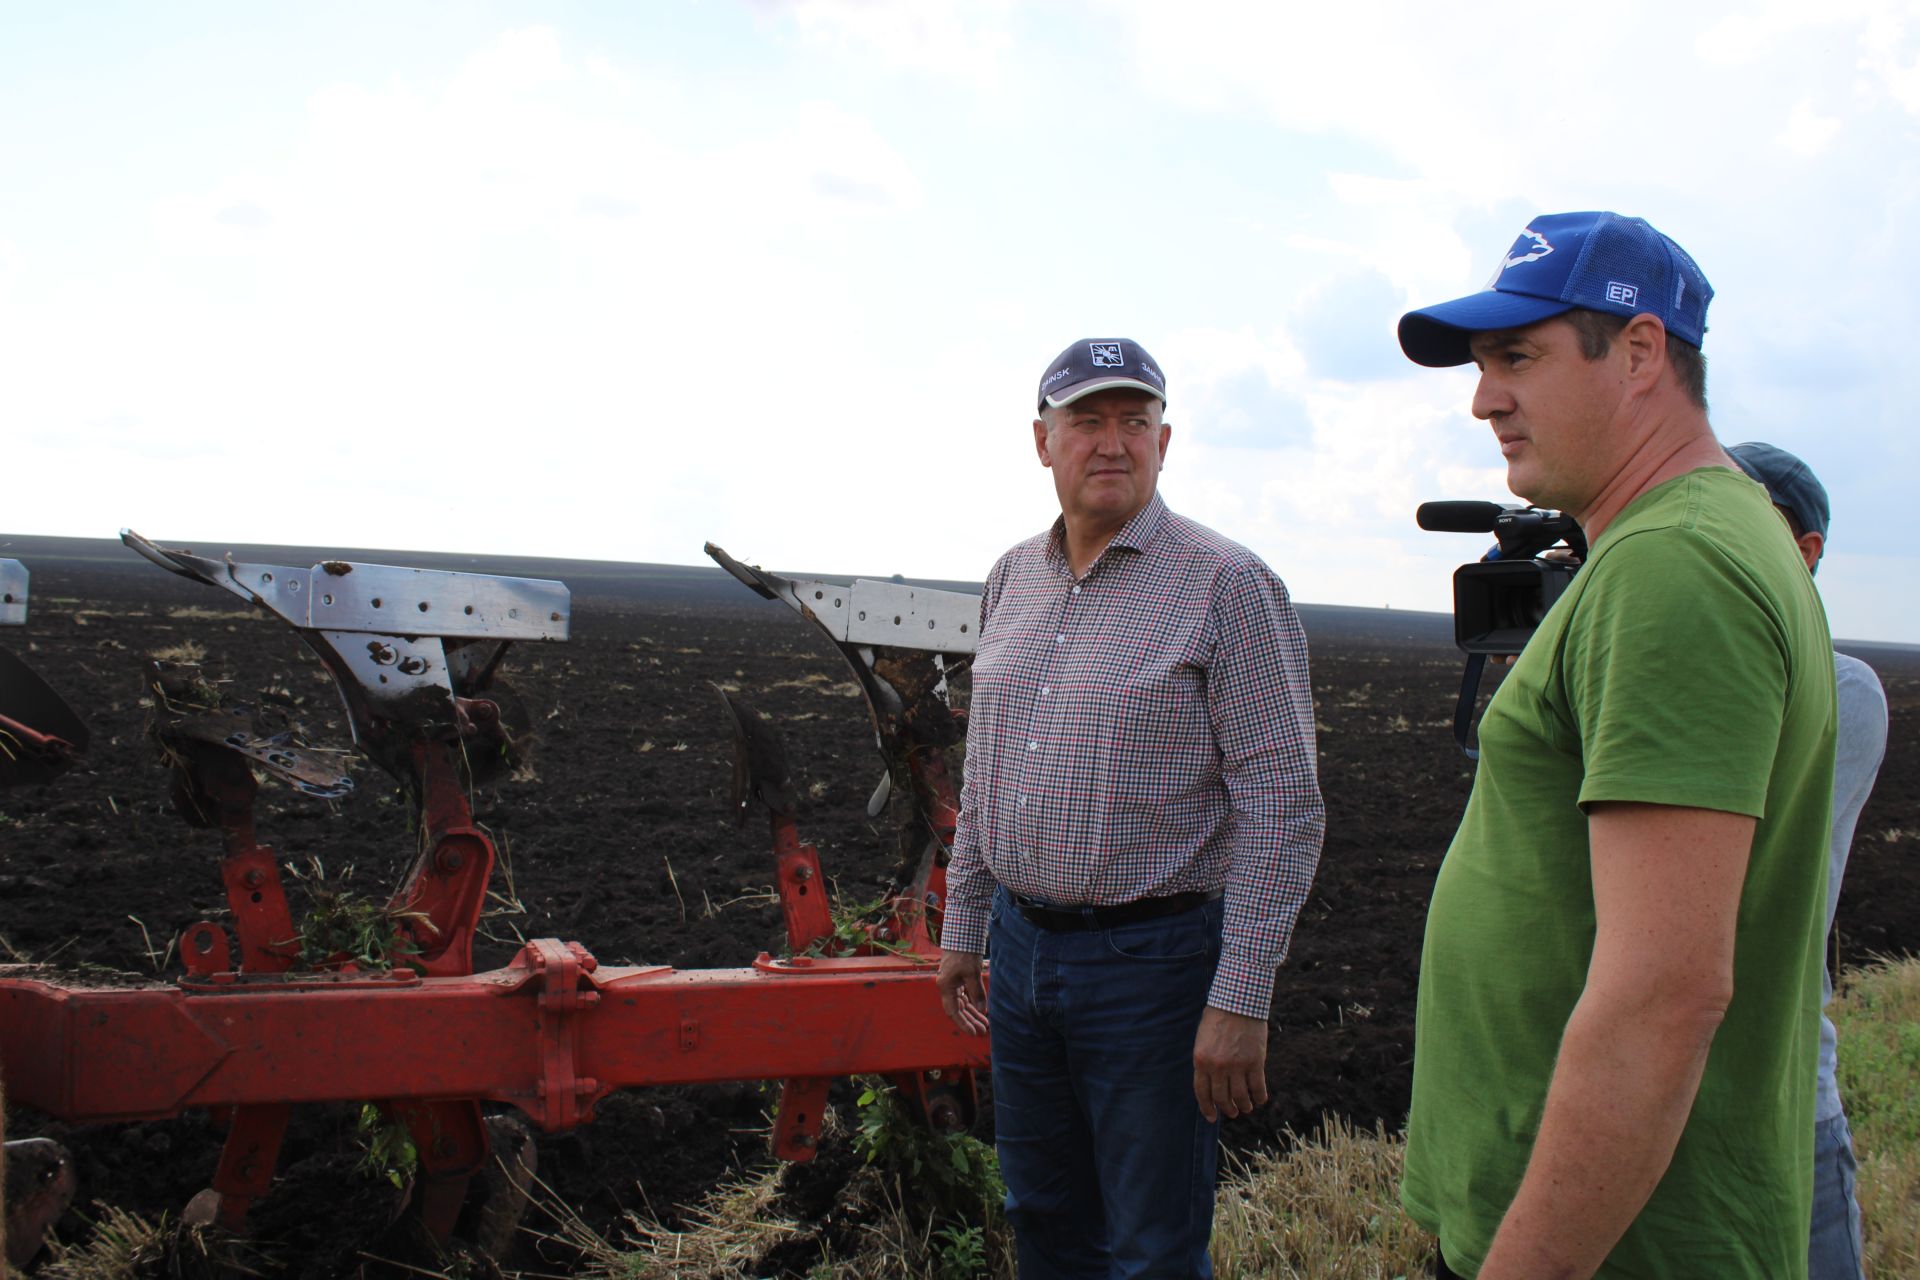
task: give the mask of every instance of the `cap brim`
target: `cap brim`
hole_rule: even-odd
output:
[[[1573,309],[1573,303],[1488,289],[1456,300],[1407,313],[1399,321],[1398,336],[1404,353],[1415,363],[1429,367],[1451,367],[1471,362],[1470,339],[1476,333],[1525,327]]]
[[[1046,396],[1042,407],[1062,408],[1096,392],[1118,388],[1125,388],[1139,390],[1165,403],[1165,393],[1153,385],[1137,379],[1121,377],[1090,380],[1073,387],[1063,394]]]

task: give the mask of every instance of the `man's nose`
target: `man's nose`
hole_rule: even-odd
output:
[[[1511,398],[1483,372],[1477,383],[1471,406],[1472,415],[1481,420],[1491,420],[1495,417],[1512,411]]]
[[[1117,421],[1109,420],[1101,424],[1095,435],[1096,448],[1104,455],[1112,455],[1124,453],[1123,429]]]

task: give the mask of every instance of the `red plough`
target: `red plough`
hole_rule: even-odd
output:
[[[0,1057],[10,1097],[68,1121],[145,1120],[203,1107],[230,1118],[226,1148],[200,1209],[234,1228],[269,1187],[294,1104],[369,1101],[409,1130],[421,1160],[414,1201],[427,1228],[443,1240],[461,1226],[470,1186],[503,1133],[485,1105],[504,1103],[550,1133],[591,1121],[597,1101],[624,1087],[760,1079],[783,1080],[773,1147],[785,1159],[810,1159],[834,1076],[883,1074],[937,1127],[960,1128],[973,1119],[973,1072],[988,1061],[985,1041],[961,1035],[943,1015],[933,985],[945,861],[958,809],[943,751],[963,734],[946,683],[972,653],[977,598],[889,583],[796,583],[709,553],[761,595],[786,600],[834,639],[867,695],[886,774],[869,812],[890,808],[900,835],[900,864],[888,919],[836,937],[816,852],[799,838],[782,749],[770,725],[741,700],[726,698],[736,732],[735,811],[767,813],[790,954],[723,971],[601,966],[581,943],[534,939],[505,968],[474,974],[472,950],[496,851],[472,816],[467,785],[511,759],[525,714],[495,674],[512,642],[565,640],[571,599],[561,583],[330,561],[304,568],[215,560],[156,546],[128,531],[122,540],[159,566],[234,593],[293,625],[336,681],[360,751],[408,788],[422,817],[417,854],[387,907],[398,964],[384,969],[338,954],[304,970],[277,859],[254,830],[256,773],[326,796],[352,786],[342,768],[250,708],[206,706],[189,680],[157,663],[151,675],[155,737],[175,773],[175,806],[189,822],[221,832],[229,922],[194,924],[179,940],[185,971],[170,984],[82,985],[17,966],[0,967]]]

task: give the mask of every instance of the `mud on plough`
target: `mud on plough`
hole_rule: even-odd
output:
[[[534,1157],[522,1123],[488,1111],[510,1106],[546,1133],[585,1124],[608,1093],[631,1087],[745,1080],[781,1080],[772,1149],[787,1160],[812,1158],[833,1077],[881,1074],[928,1123],[951,1131],[971,1124],[985,1041],[961,1035],[943,1015],[933,985],[946,856],[958,811],[944,752],[964,735],[946,683],[972,655],[978,598],[880,581],[840,585],[783,579],[706,548],[725,569],[764,597],[783,600],[829,635],[865,692],[885,771],[868,813],[892,815],[899,862],[883,919],[836,931],[816,850],[801,841],[783,749],[770,723],[740,698],[724,693],[736,740],[733,803],[741,822],[762,811],[768,821],[788,953],[727,971],[601,966],[580,941],[532,940],[502,969],[473,973],[472,949],[497,851],[470,808],[469,784],[512,760],[526,713],[497,674],[514,641],[564,642],[572,617],[562,583],[326,560],[307,568],[214,559],[157,546],[129,531],[122,541],[160,567],[235,594],[293,626],[335,680],[358,750],[409,790],[420,818],[415,856],[385,908],[390,969],[337,952],[305,970],[277,859],[254,829],[257,778],[277,779],[314,795],[342,795],[353,783],[335,757],[310,747],[268,709],[227,705],[187,668],[150,666],[151,734],[174,775],[174,808],[193,825],[219,830],[228,921],[194,923],[177,942],[185,971],[170,983],[72,984],[47,971],[0,965],[0,1063],[9,1097],[67,1121],[142,1121],[204,1108],[226,1121],[227,1138],[211,1186],[195,1198],[195,1215],[236,1230],[270,1186],[294,1105],[365,1102],[408,1133],[419,1158],[412,1205],[429,1233],[502,1242],[503,1206],[482,1195],[495,1151],[510,1148],[522,1192]],[[0,783],[47,780],[85,747],[85,728],[38,677],[0,650]]]

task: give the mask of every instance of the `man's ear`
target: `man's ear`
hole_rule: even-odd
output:
[[[1824,536],[1817,531],[1810,531],[1796,536],[1795,541],[1803,559],[1811,572],[1815,571],[1824,550]]]
[[[1047,425],[1044,418],[1036,418],[1033,423],[1034,440],[1037,455],[1042,465],[1051,468],[1051,459],[1047,441]]]
[[[1651,386],[1666,368],[1666,332],[1663,322],[1649,313],[1640,313],[1628,322],[1616,341],[1622,347],[1626,361],[1625,371],[1629,380]]]

